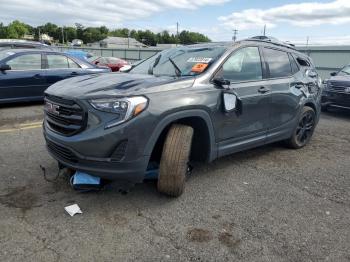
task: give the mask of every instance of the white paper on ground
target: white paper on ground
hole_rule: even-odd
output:
[[[66,211],[70,216],[75,216],[73,215],[80,213],[78,214],[82,214],[82,212],[80,208],[77,204],[73,204],[73,205],[68,206],[64,208]]]

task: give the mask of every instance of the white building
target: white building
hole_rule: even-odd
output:
[[[89,44],[88,45],[92,47],[111,48],[134,48],[147,47],[146,45],[140,42],[133,38],[113,37],[107,37],[107,38],[98,42],[93,43]]]

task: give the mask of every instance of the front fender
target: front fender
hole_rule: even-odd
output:
[[[198,117],[204,120],[207,126],[209,135],[210,143],[210,147],[208,159],[211,161],[217,158],[217,149],[215,141],[214,129],[212,123],[211,119],[209,115],[206,111],[198,109],[189,109],[191,110],[186,110],[179,112],[172,113],[166,116],[161,120],[159,122],[155,128],[154,131],[146,145],[144,155],[150,156],[155,145],[162,132],[166,127],[172,123],[184,118],[193,117]]]

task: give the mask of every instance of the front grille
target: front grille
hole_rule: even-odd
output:
[[[329,89],[334,91],[341,92],[345,92],[345,88],[346,90],[349,86],[350,88],[350,84],[349,82],[345,82],[331,81],[329,84]]]
[[[56,156],[65,160],[69,162],[75,163],[78,162],[77,156],[69,149],[61,146],[52,142],[48,140],[46,140],[47,147],[50,151],[50,152]]]
[[[86,115],[84,111],[78,104],[71,100],[64,99],[59,97],[46,95],[45,98],[45,118],[47,122],[50,129],[58,133],[66,136],[70,136],[78,133],[82,131],[86,126]]]

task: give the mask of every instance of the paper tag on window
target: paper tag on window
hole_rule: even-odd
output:
[[[209,63],[212,59],[213,58],[199,57],[192,57],[188,59],[187,62],[190,63]]]
[[[208,66],[208,64],[206,63],[198,63],[196,64],[192,67],[191,72],[200,73],[204,71]]]

